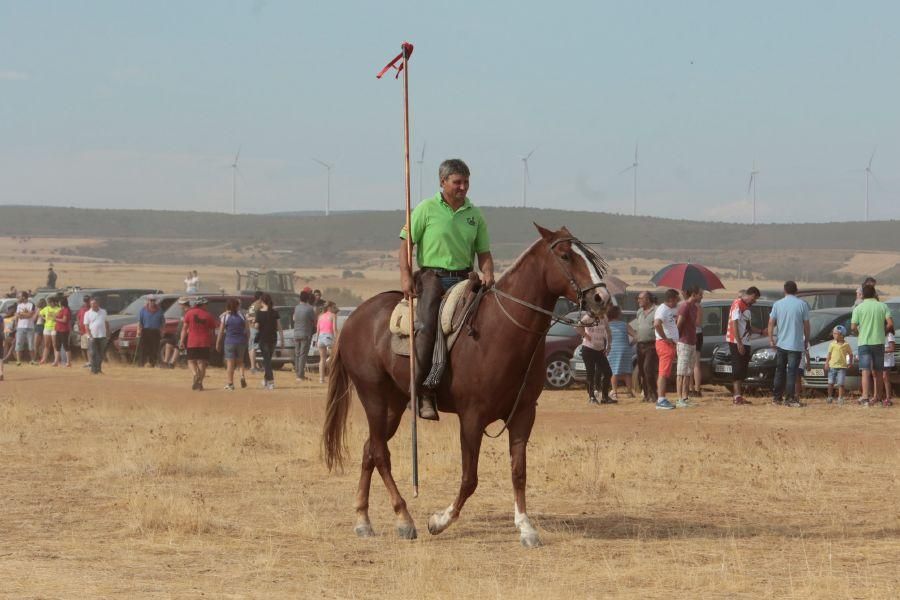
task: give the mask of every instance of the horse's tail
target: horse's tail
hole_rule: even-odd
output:
[[[327,396],[326,415],[322,438],[322,444],[325,462],[329,471],[342,467],[346,452],[346,447],[344,441],[351,397],[352,384],[341,358],[339,341],[335,346],[335,350],[331,359]]]

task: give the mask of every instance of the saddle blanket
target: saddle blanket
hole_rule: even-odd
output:
[[[463,280],[450,288],[445,294],[439,310],[439,320],[443,336],[450,336],[461,326],[464,319],[468,302],[471,298],[469,293],[474,286],[474,282],[470,280]],[[392,335],[391,340],[391,348],[394,353],[405,356],[409,356],[409,337],[412,331],[418,329],[418,323],[411,327],[409,301],[404,299],[397,304],[392,312],[389,323],[389,329]]]

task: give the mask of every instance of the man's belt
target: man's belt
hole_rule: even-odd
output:
[[[456,277],[465,278],[473,271],[471,267],[466,269],[458,270],[448,270],[440,268],[426,267],[421,267],[421,270],[425,270],[433,272],[439,277]]]

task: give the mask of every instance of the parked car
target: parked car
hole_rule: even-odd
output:
[[[581,344],[581,338],[573,326],[561,322],[557,322],[551,326],[547,333],[545,340],[544,362],[545,366],[545,386],[550,389],[564,389],[573,383],[573,374],[570,364],[575,348]],[[566,316],[574,319],[579,318],[580,312],[574,312]]]
[[[776,362],[776,350],[770,347],[767,337],[762,336],[751,340],[748,346],[752,356],[748,367],[748,376],[743,383],[747,387],[770,391],[773,387]],[[845,308],[833,308],[810,311],[810,357],[812,366],[813,349],[824,343],[825,351],[832,337],[832,332],[835,326],[842,325],[849,333],[852,310]],[[732,364],[729,345],[723,343],[714,349],[713,364],[713,383],[727,385],[731,383]],[[900,307],[900,297],[893,305],[889,304],[893,310]],[[851,345],[855,343],[855,338]]]
[[[827,308],[831,308],[852,307],[856,300],[856,288],[836,287],[834,288],[809,288],[797,290],[797,296],[807,302],[812,310],[817,310]],[[775,290],[769,289],[761,290],[761,299],[776,301],[784,297],[784,293],[782,289]]]
[[[136,351],[137,343],[136,335],[137,331],[137,323],[132,323],[122,327],[118,337],[114,342],[119,355],[125,360],[131,362]],[[240,300],[242,309],[246,310],[253,301],[253,297],[246,295],[222,294],[202,294],[208,301],[206,308],[217,320],[225,309],[228,300],[235,297]],[[182,317],[182,311],[180,305],[173,303],[165,312],[165,324],[163,330],[163,337],[169,335],[174,336]],[[214,347],[211,352],[210,365],[221,365],[223,361],[220,353]]]

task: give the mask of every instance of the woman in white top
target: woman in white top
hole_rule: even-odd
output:
[[[895,342],[895,332],[893,327],[888,327],[886,331],[884,354],[884,364],[883,377],[885,392],[885,399],[882,403],[886,406],[893,406],[892,397],[892,387],[890,379],[895,367],[895,357],[894,353],[896,349]]]
[[[582,336],[582,354],[587,374],[587,388],[590,404],[607,404],[617,402],[609,397],[612,373],[607,356],[609,351],[611,335],[608,321],[604,315],[588,314],[582,318],[582,326],[576,327],[576,331]],[[596,393],[599,388],[601,392],[601,398],[598,402]]]

